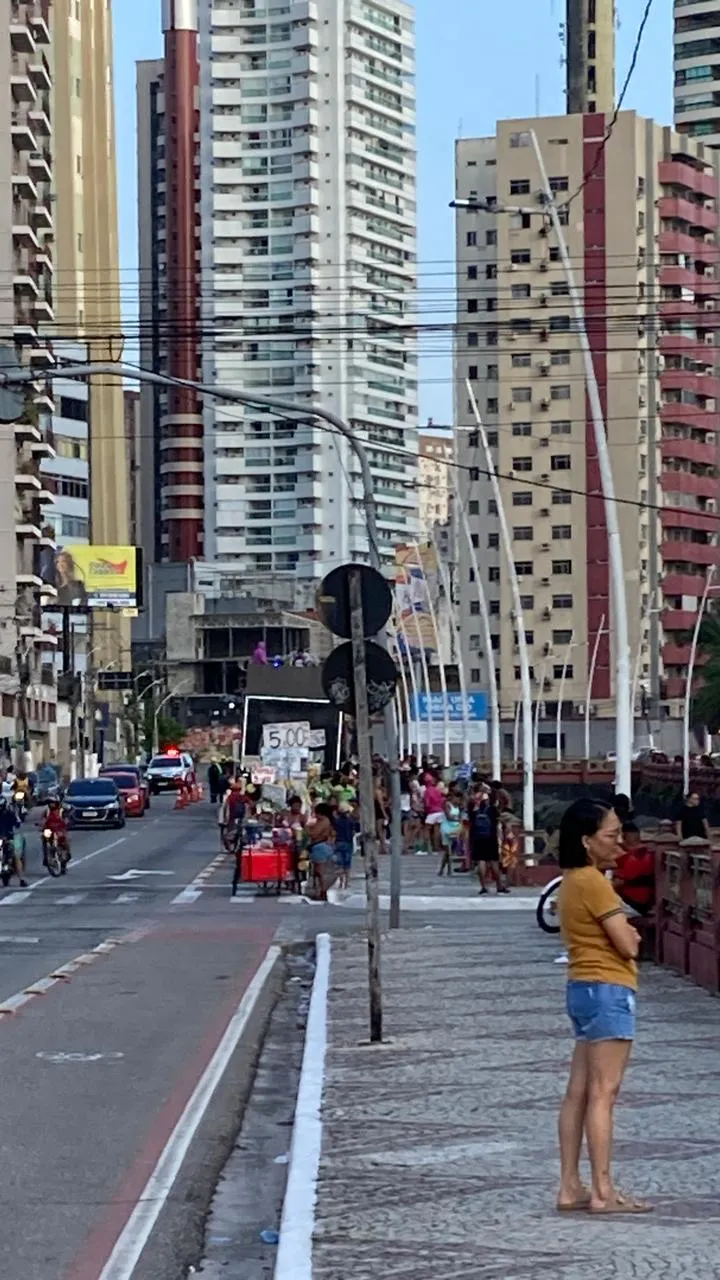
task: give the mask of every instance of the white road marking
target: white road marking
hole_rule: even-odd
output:
[[[4,943],[25,944],[39,944],[40,938],[36,936],[16,935],[0,935],[0,944]]]
[[[174,873],[170,870],[149,870],[131,869],[121,874],[110,876],[109,879],[116,882],[132,881],[145,876],[172,876]]]
[[[198,1083],[156,1164],[98,1280],[131,1280],[137,1264],[172,1190],[193,1139],[252,1015],[255,1006],[281,957],[281,948],[272,946],[246,990],[216,1050]]]
[[[30,897],[32,891],[29,887],[28,889],[15,892],[4,898],[0,899],[0,906],[5,907],[19,905]]]
[[[193,903],[202,896],[202,890],[199,888],[194,888],[190,884],[171,900],[171,905],[175,905]]]
[[[327,1046],[327,1009],[330,974],[331,941],[329,934],[319,934],[316,941],[316,969],[309,1009],[301,1072],[297,1098],[288,1172],[273,1280],[312,1280],[312,1245],[323,1126],[321,1108]]]
[[[140,896],[139,894],[121,894],[111,901],[115,904],[127,904],[135,902],[139,900]]]
[[[85,900],[88,895],[84,892],[79,894],[69,894],[57,898],[55,905],[70,906],[76,905]]]
[[[171,905],[187,905],[196,902],[202,895],[205,889],[218,887],[209,885],[205,881],[223,864],[229,855],[222,853],[214,858],[208,865],[199,872],[194,878],[176,897],[171,900]]]
[[[71,1052],[52,1052],[42,1051],[36,1053],[35,1058],[55,1064],[93,1063],[100,1061],[117,1061],[124,1058],[124,1054],[120,1052],[99,1052],[93,1053]]]

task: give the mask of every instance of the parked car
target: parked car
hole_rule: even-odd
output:
[[[35,776],[33,792],[33,799],[34,803],[46,805],[50,799],[59,799],[62,790],[59,776],[57,771],[50,763],[39,766]]]
[[[114,779],[109,777],[75,779],[68,785],[63,802],[63,813],[70,828],[84,826],[93,827],[102,826],[120,828],[125,825],[125,809],[122,798]]]
[[[147,770],[147,779],[152,794],[157,794],[162,790],[176,790],[193,782],[195,777],[194,764],[190,755],[179,751],[170,751],[166,753],[153,756],[149,763]]]
[[[110,763],[100,766],[100,776],[132,775],[136,780],[136,786],[141,790],[143,797],[144,809],[150,809],[150,789],[145,772],[139,766],[125,763]]]
[[[106,776],[111,776],[122,799],[126,817],[141,817],[145,815],[146,808],[144,793],[135,774],[128,771],[124,773],[118,772]]]

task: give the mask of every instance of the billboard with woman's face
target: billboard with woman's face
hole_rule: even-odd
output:
[[[57,607],[80,609],[135,609],[137,605],[137,551],[135,547],[125,546],[68,545],[58,551],[55,560],[55,583],[58,592]]]

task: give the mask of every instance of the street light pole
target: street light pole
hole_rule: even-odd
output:
[[[690,765],[690,714],[692,695],[692,686],[700,631],[716,569],[716,565],[712,564],[707,569],[705,585],[694,627],[689,657],[683,713],[683,796],[687,796],[689,789]]]
[[[155,706],[153,716],[153,756],[159,753],[159,714],[161,710],[169,701],[180,693],[184,687],[192,683],[189,678],[182,681],[176,686],[168,692],[166,696]]]

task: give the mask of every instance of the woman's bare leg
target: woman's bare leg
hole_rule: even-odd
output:
[[[586,1041],[576,1041],[572,1059],[569,1079],[560,1112],[558,1125],[561,1171],[560,1188],[557,1201],[558,1207],[567,1207],[589,1199],[589,1193],[580,1179],[579,1164],[584,1131],[588,1089],[588,1046]]]
[[[592,1189],[591,1208],[599,1209],[612,1200],[614,1193],[611,1171],[614,1108],[632,1047],[632,1040],[607,1040],[587,1043],[588,1078],[585,1128],[592,1175]]]

